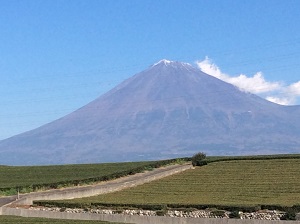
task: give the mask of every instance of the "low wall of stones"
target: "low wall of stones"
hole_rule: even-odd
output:
[[[6,207],[2,207],[2,212],[0,207],[0,214],[5,215],[10,215],[26,217],[38,217],[58,219],[88,220],[98,220],[105,221],[126,223],[147,224],[203,224],[275,224],[300,224],[300,221],[278,221],[256,220],[251,220],[229,219],[201,218],[179,218],[175,217],[155,216],[145,216],[125,215],[121,215],[117,214],[113,215],[105,214],[78,213],[58,212],[40,211],[24,209],[18,208],[20,209]]]
[[[91,186],[81,187],[69,189],[58,190],[54,190],[46,192],[38,192],[30,193],[25,195],[21,195],[21,198],[11,204],[27,205],[31,205],[34,200],[60,200],[77,198],[88,197],[96,195],[109,193],[112,192],[139,185],[150,182],[154,180],[160,179],[167,176],[192,168],[192,165],[174,165],[152,171],[147,174],[140,173],[136,174],[139,178],[135,178],[135,175],[125,177],[121,178],[122,179],[97,185]]]
[[[149,216],[158,216],[156,211],[151,210],[133,209],[126,209],[122,210],[114,209],[116,210],[110,209],[106,209],[92,208],[88,209],[74,208],[44,207],[35,206],[27,208],[30,210],[48,211],[55,212],[80,213],[84,213],[107,214],[111,214],[109,215],[116,214],[130,215]],[[223,215],[215,215],[212,211],[204,210],[182,211],[176,210],[167,210],[164,216],[170,217],[189,218],[230,218],[230,212],[225,211]],[[241,219],[247,219],[270,220],[281,220],[281,217],[286,213],[273,210],[263,210],[265,211],[253,212],[249,213],[245,212],[240,212],[239,214]]]

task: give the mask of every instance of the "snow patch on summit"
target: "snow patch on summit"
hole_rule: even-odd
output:
[[[167,66],[171,65],[173,67],[177,67],[181,66],[186,67],[194,67],[191,64],[187,63],[180,62],[167,60],[168,59],[163,59],[158,62],[152,65],[152,67],[153,67],[160,64],[165,64],[163,65]]]
[[[166,59],[163,59],[153,65],[154,66],[155,66],[162,63],[166,65],[168,64],[172,64],[170,63],[174,62]]]

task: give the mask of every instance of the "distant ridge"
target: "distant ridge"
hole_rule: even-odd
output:
[[[171,61],[164,59],[126,80],[105,94],[83,107],[68,115],[34,130],[7,139],[0,142],[0,164],[21,165],[79,163],[149,160],[189,156],[199,151],[203,151],[210,155],[231,155],[293,153],[300,153],[300,106],[283,106],[269,102],[255,95],[241,91],[236,87],[206,74],[187,63]]]

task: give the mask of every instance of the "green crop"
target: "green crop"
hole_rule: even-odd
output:
[[[251,206],[260,205],[271,205],[290,206],[300,204],[300,158],[277,159],[273,159],[263,160],[244,160],[222,161],[210,163],[206,166],[198,167],[156,181],[132,188],[113,193],[86,198],[71,200],[64,200],[64,203],[73,203],[78,204],[82,203],[94,205],[101,204],[156,204],[201,205]]]
[[[18,189],[22,194],[23,193],[39,190],[52,189],[88,184],[92,184],[98,182],[117,178],[119,177],[141,172],[168,164],[176,162],[176,158],[172,160],[153,161],[141,162],[106,163],[100,164],[88,164],[68,165],[46,166],[0,166],[0,195],[9,195],[16,194]]]
[[[64,220],[58,219],[38,218],[29,218],[13,216],[0,216],[0,223],[3,224],[97,224],[107,224],[111,223],[112,224],[111,222],[98,221],[94,221],[74,220]]]

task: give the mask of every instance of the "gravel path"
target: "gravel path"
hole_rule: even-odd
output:
[[[192,166],[189,164],[180,165],[176,164],[155,169],[154,170],[123,177],[114,180],[102,182],[94,185],[81,186],[69,188],[51,190],[40,192],[35,192],[27,194],[21,194],[19,199],[16,201],[16,196],[6,197],[0,197],[0,207],[13,202],[12,205],[19,204],[23,204],[31,205],[33,200],[57,200],[79,198],[83,197],[87,197],[121,190],[127,188],[133,187],[139,185],[159,179],[191,168]]]
[[[17,196],[10,196],[8,197],[0,197],[0,207],[1,207],[14,201],[17,199]]]

